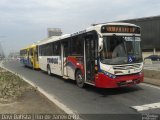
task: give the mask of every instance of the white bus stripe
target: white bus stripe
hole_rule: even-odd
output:
[[[132,108],[138,111],[142,111],[147,110],[160,108],[160,101],[159,103],[145,104],[146,105],[136,106],[132,106]]]

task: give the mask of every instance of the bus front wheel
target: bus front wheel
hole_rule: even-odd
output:
[[[82,74],[81,70],[78,70],[76,73],[76,77],[75,75],[76,79],[76,82],[78,87],[83,88],[85,84],[83,75]]]

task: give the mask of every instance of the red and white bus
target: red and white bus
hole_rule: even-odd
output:
[[[97,87],[106,88],[114,88],[133,85],[138,83],[143,82],[143,75],[142,71],[143,67],[142,55],[141,46],[141,40],[140,27],[133,24],[125,23],[107,23],[105,24],[99,24],[88,28],[82,31],[77,32],[72,34],[63,35],[58,37],[52,37],[42,41],[38,44],[39,50],[39,63],[40,69],[44,70],[49,74],[55,74],[61,76],[66,79],[76,80],[76,82],[79,87],[83,87],[86,83]]]

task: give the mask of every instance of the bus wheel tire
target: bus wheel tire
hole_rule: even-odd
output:
[[[34,66],[32,66],[32,69],[35,70]]]
[[[51,75],[51,70],[49,65],[47,65],[47,74],[50,75]]]
[[[85,84],[84,82],[84,78],[81,71],[82,70],[78,70],[76,73],[76,77],[75,75],[76,78],[76,82],[78,87],[83,88]]]

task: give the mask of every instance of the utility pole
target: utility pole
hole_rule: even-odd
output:
[[[0,60],[4,59],[5,57],[2,45],[2,41],[0,41]],[[7,36],[0,36],[0,38],[5,38]]]
[[[4,53],[1,42],[0,43],[0,60],[4,58],[4,56],[5,58]]]

